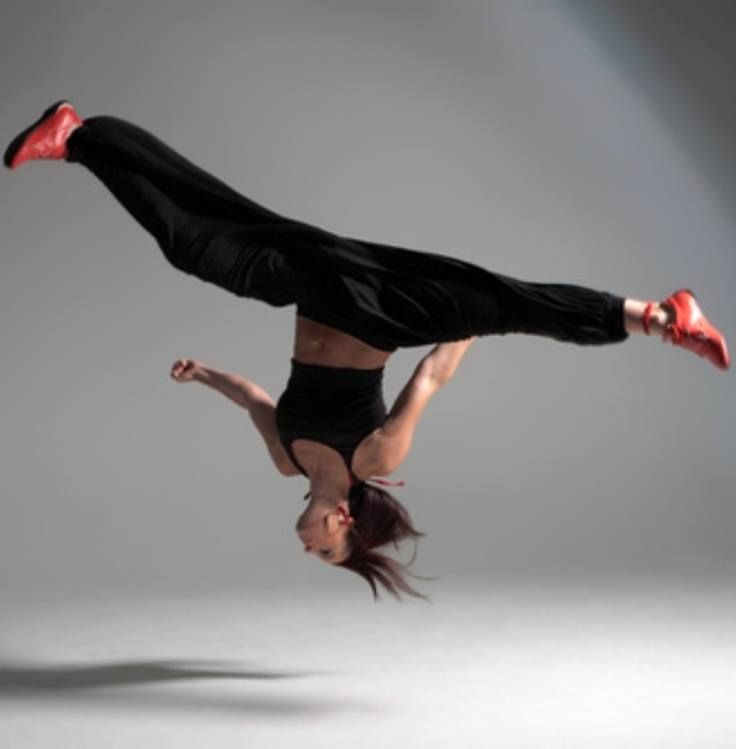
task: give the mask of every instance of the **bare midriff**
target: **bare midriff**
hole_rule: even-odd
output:
[[[331,327],[297,315],[293,358],[300,363],[333,367],[341,367],[361,369],[372,369],[384,366],[392,353],[377,349],[357,338]]]

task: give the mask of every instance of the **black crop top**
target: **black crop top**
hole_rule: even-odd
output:
[[[276,423],[281,442],[296,467],[306,476],[305,471],[293,455],[292,442],[298,438],[306,438],[332,447],[342,455],[352,479],[356,478],[351,470],[353,454],[362,440],[385,422],[387,414],[382,392],[383,368],[371,369],[338,368],[319,365],[304,364],[292,359],[290,379],[276,406]]]

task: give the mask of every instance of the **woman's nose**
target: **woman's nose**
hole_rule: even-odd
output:
[[[307,545],[304,546],[304,551],[307,553],[309,553],[311,549],[311,546]]]

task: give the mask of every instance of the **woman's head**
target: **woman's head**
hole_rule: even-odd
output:
[[[303,543],[305,552],[313,554],[323,561],[334,564],[346,559],[349,554],[348,532],[355,519],[350,514],[348,499],[343,499],[337,503],[316,497],[310,493],[305,498],[310,500],[308,506],[299,517],[295,530]]]
[[[406,569],[414,560],[417,549],[408,563],[402,564],[391,557],[376,551],[376,547],[392,544],[398,549],[399,542],[407,538],[417,539],[425,535],[414,528],[409,513],[397,499],[384,489],[361,481],[351,487],[348,498],[335,502],[308,493],[309,505],[299,517],[295,530],[304,544],[304,550],[325,562],[351,570],[361,576],[369,583],[375,598],[379,598],[377,584],[381,585],[398,599],[401,592],[426,599],[427,597],[413,589],[405,579]]]
[[[417,539],[427,534],[417,531],[406,508],[386,490],[362,481],[351,488],[348,500],[349,516],[353,522],[344,526],[343,556],[335,564],[357,573],[369,583],[375,599],[379,598],[377,584],[381,585],[396,598],[400,598],[399,592],[426,599],[427,597],[411,587],[405,579],[406,568],[415,560],[416,546],[411,560],[406,565],[374,549],[391,543],[398,550],[399,542],[407,538]]]

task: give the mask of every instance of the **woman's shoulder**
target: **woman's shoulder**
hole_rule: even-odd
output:
[[[386,476],[391,474],[403,460],[394,449],[383,433],[381,427],[377,427],[363,439],[356,449],[353,461],[353,468],[360,477],[380,476]]]

